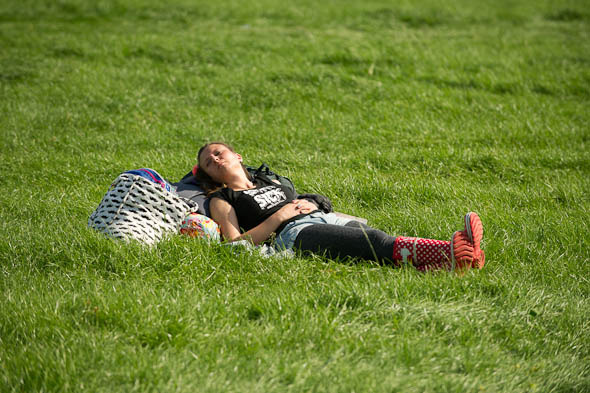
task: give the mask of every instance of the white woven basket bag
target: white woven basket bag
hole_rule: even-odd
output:
[[[167,234],[173,232],[178,233],[182,221],[190,212],[196,212],[198,207],[195,202],[178,196],[141,176],[127,173],[123,173],[117,177],[101,201],[99,205],[89,218],[88,226],[106,234],[111,237],[126,240],[134,239],[147,244],[153,244],[159,241]]]

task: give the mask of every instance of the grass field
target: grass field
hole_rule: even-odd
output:
[[[252,392],[590,392],[590,1],[332,1],[241,1],[59,0],[2,0],[0,8],[0,392]],[[231,142],[252,166],[263,162],[294,180],[299,191],[327,194],[338,211],[367,218],[370,224],[393,234],[448,239],[468,211],[478,211],[485,225],[486,268],[459,276],[447,273],[421,274],[410,269],[395,269],[358,261],[335,261],[322,258],[265,259],[178,236],[150,248],[111,241],[85,227],[88,218],[114,179],[122,170],[152,167],[171,180],[178,180],[193,166],[198,146],[213,139]]]

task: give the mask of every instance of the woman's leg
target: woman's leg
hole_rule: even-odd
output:
[[[356,257],[369,260],[385,261],[397,263],[410,263],[423,271],[444,269],[451,270],[457,269],[482,268],[485,262],[485,255],[479,246],[483,236],[483,227],[477,213],[468,213],[465,217],[465,230],[454,232],[451,241],[446,241],[409,237],[392,237],[383,232],[354,221],[342,226],[323,224],[314,225],[304,228],[297,237],[294,248],[317,253],[325,252],[331,257]]]
[[[318,224],[309,226],[303,229],[297,237],[293,247],[301,250],[320,254],[325,253],[332,258],[354,257],[369,260],[385,261],[391,263],[409,263],[417,267],[424,266],[429,266],[427,270],[431,270],[444,268],[446,262],[451,261],[452,255],[451,242],[411,237],[401,237],[395,238],[385,233],[358,222],[353,221],[343,226],[324,224]]]
[[[329,224],[321,224],[311,225],[301,230],[295,241],[294,248],[304,251],[320,254],[326,253],[330,258],[340,258],[351,257],[369,260],[385,261],[393,264],[392,253],[395,238],[385,233],[355,221],[351,221],[344,226]]]

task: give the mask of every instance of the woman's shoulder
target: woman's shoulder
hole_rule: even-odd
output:
[[[234,202],[239,196],[241,192],[242,191],[237,191],[232,189],[228,187],[224,187],[210,194],[209,198],[213,199],[214,198],[218,198],[226,201],[230,203],[230,204]]]
[[[261,188],[270,185],[279,185],[280,187],[281,183],[277,180],[272,180],[264,175],[260,174],[256,176],[253,178],[256,188]]]
[[[230,195],[229,194],[230,191],[234,191],[229,188],[225,187],[217,190],[210,194],[209,197],[210,199],[217,198],[223,199],[227,200]]]

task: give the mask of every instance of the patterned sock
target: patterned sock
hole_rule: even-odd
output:
[[[403,237],[401,236],[396,238],[393,253],[393,259],[403,262],[411,263],[415,266],[430,265],[438,265],[443,266],[450,263],[451,259],[451,243],[447,241],[410,237]]]

